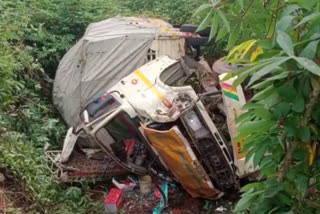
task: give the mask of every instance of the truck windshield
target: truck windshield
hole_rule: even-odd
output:
[[[107,112],[108,112],[115,108],[120,106],[120,103],[111,95],[113,94],[106,93],[104,94],[99,96],[94,99],[89,103],[85,109],[88,113],[91,118],[96,118]]]
[[[126,151],[129,143],[134,141],[136,145],[137,144],[142,141],[140,140],[138,126],[137,121],[133,120],[126,112],[121,112],[116,116],[108,123],[102,128],[98,131],[96,135],[99,141],[110,148],[113,152],[120,160],[125,161],[127,157]]]
[[[177,62],[164,70],[160,75],[160,80],[165,84],[169,86],[178,86],[179,80],[181,80],[183,78],[187,77],[187,74],[185,70],[182,66],[180,62]]]

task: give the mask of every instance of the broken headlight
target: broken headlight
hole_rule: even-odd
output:
[[[207,129],[202,123],[197,115],[195,111],[191,110],[193,111],[189,111],[185,116],[185,121],[187,125],[189,128],[189,130],[193,132],[193,134],[197,140],[198,139],[201,138],[210,133],[208,131]]]

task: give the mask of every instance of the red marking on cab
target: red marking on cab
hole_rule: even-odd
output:
[[[131,83],[134,85],[136,85],[138,82],[138,80],[136,79],[132,79]]]

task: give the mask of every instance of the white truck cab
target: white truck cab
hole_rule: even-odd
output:
[[[186,55],[191,46],[186,43],[188,38],[197,38],[191,42],[201,42],[201,37],[194,33],[182,32],[160,20],[135,18],[117,18],[90,25],[84,37],[63,59],[57,74],[54,93],[54,99],[61,114],[71,127],[66,136],[62,152],[51,159],[60,167],[70,159],[75,148],[85,139],[86,145],[91,149],[97,149],[123,169],[139,175],[152,174],[156,176],[169,177],[180,183],[191,196],[215,199],[220,197],[225,193],[239,188],[239,179],[254,171],[250,163],[245,164],[240,143],[232,144],[236,135],[235,116],[245,102],[241,85],[236,89],[229,88],[234,79],[225,84],[207,87],[203,85],[203,77],[209,77],[206,81],[210,83],[212,74],[211,68],[205,69],[201,64]],[[228,125],[229,131],[223,134],[216,125],[217,111],[223,123]],[[210,108],[216,105],[220,106],[211,113]],[[117,23],[117,28],[108,29]]]

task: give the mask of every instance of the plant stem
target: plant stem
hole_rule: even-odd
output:
[[[279,173],[278,182],[283,182],[284,178],[292,164],[293,156],[294,152],[297,148],[301,142],[299,139],[295,138],[291,145],[290,145],[279,170]],[[306,106],[306,108],[304,116],[301,124],[303,128],[304,127],[307,126],[311,118],[311,114],[313,109],[317,102],[319,97],[320,97],[320,83],[319,79],[317,79],[315,84],[311,95],[310,96],[309,102]]]

